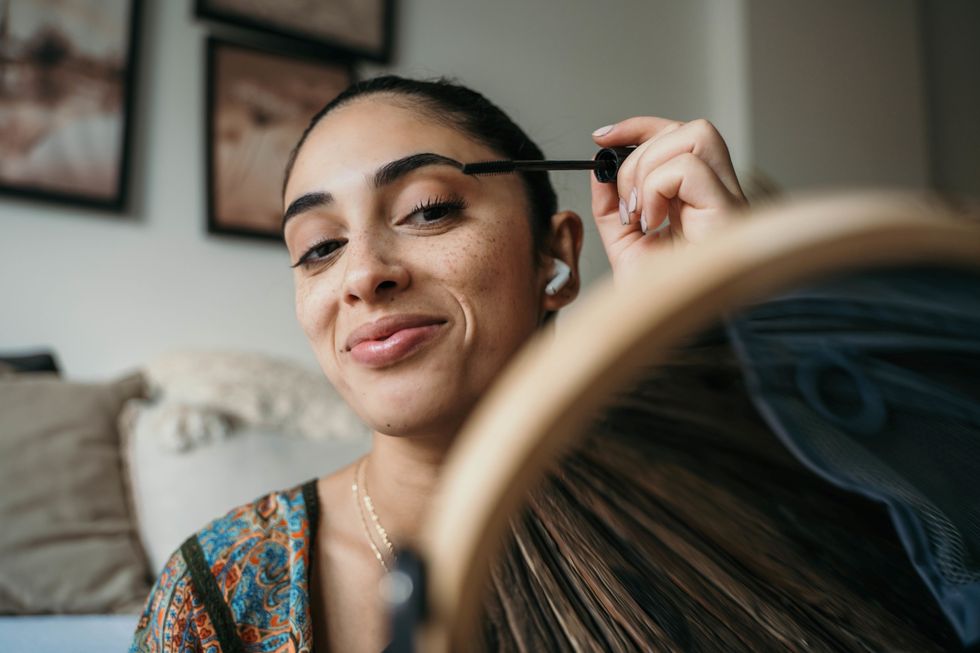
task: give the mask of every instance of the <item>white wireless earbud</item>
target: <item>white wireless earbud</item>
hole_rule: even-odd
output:
[[[546,295],[554,295],[569,281],[571,274],[571,270],[569,266],[560,259],[554,258],[554,273],[545,288]]]

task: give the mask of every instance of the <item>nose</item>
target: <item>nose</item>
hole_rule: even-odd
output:
[[[408,269],[395,258],[389,251],[386,255],[383,244],[366,239],[357,242],[349,241],[346,247],[347,268],[345,272],[343,298],[348,305],[354,305],[360,301],[371,303],[389,300],[407,287],[411,281]]]

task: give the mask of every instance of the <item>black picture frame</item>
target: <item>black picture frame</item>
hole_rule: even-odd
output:
[[[282,242],[280,196],[282,176],[289,153],[315,113],[337,94],[355,80],[355,72],[348,59],[332,61],[271,46],[209,36],[206,42],[206,113],[205,154],[207,189],[206,195],[207,233],[236,236],[259,240]],[[323,85],[324,91],[315,104],[308,102],[294,108],[286,125],[261,107],[249,107],[247,99],[227,99],[229,80],[221,77],[230,75],[227,53],[236,53],[251,60],[246,68],[250,88],[261,85],[265,68],[289,63],[302,68],[309,77],[312,68],[322,69],[328,82]],[[252,146],[255,142],[268,144],[270,131],[275,129],[274,148],[258,149]],[[231,133],[249,145],[222,143],[223,134]],[[288,92],[273,92],[265,97],[275,97],[276,103],[290,102]],[[242,111],[254,118],[258,114],[258,122],[242,125]],[[234,163],[235,171],[222,169],[222,161]],[[279,82],[290,77],[282,72],[271,77]],[[225,194],[229,200],[240,202],[240,208],[233,209]],[[231,148],[223,158],[218,151],[222,148]],[[218,115],[227,110],[231,116]],[[303,84],[308,89],[315,84]]]
[[[99,192],[97,184],[74,183],[61,172],[51,172],[49,178],[37,177],[31,181],[13,178],[0,165],[0,194],[16,197],[121,213],[126,211],[130,194],[130,176],[140,39],[140,26],[144,0],[122,0],[130,15],[120,23],[126,43],[125,53],[120,57],[121,69],[109,71],[107,62],[94,57],[72,54],[73,46],[69,29],[48,23],[44,25],[45,33],[40,29],[25,43],[19,43],[10,35],[13,31],[8,17],[0,16],[0,24],[7,23],[8,35],[0,34],[0,85],[5,84],[4,67],[20,66],[22,70],[19,79],[34,77],[36,86],[51,86],[46,93],[58,99],[38,98],[36,112],[27,107],[25,115],[37,116],[55,112],[51,107],[53,102],[71,102],[86,85],[90,94],[92,88],[109,87],[103,94],[118,98],[118,146],[114,151],[112,163],[114,170],[104,177],[111,178],[111,189]],[[24,88],[7,89],[5,105],[4,89],[0,88],[0,119],[5,111],[24,112],[25,106],[15,107],[13,103],[25,104]],[[58,152],[58,136],[66,134],[49,132],[23,148],[35,148],[39,144]],[[6,158],[9,165],[13,158],[0,150],[0,157]],[[24,133],[14,120],[13,133]],[[105,116],[96,116],[92,121],[105,120]],[[119,84],[118,95],[111,87]],[[79,158],[88,158],[84,151]],[[48,129],[55,130],[54,121]],[[5,138],[0,132],[0,142]]]
[[[396,7],[395,0],[323,0],[324,3],[344,4],[361,8],[372,2],[378,14],[377,23],[371,27],[379,31],[379,35],[368,44],[359,43],[341,30],[329,31],[318,33],[311,27],[304,29],[284,19],[277,22],[275,18],[246,7],[244,0],[195,0],[195,13],[197,17],[209,21],[260,32],[302,43],[310,50],[328,58],[348,57],[390,64],[393,50],[393,31]],[[277,6],[284,16],[290,9],[281,1],[267,4]],[[243,6],[232,11],[225,4],[242,1]]]

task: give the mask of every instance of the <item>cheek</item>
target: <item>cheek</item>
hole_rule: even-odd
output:
[[[295,312],[297,320],[307,337],[311,338],[311,328],[310,319],[312,314],[309,306],[310,290],[309,286],[302,281],[298,280],[295,283]]]
[[[305,334],[313,346],[317,350],[324,346],[332,343],[332,339],[325,340],[324,336],[329,335],[335,323],[337,311],[335,290],[321,278],[315,277],[309,279],[296,279],[295,299],[296,317]]]
[[[481,232],[461,241],[442,257],[442,273],[445,283],[455,291],[458,301],[464,306],[482,343],[493,348],[512,348],[514,340],[523,341],[525,323],[533,323],[536,309],[532,263],[528,242],[505,232],[495,230],[489,233]]]
[[[349,401],[349,387],[339,372],[338,353],[335,349],[335,329],[338,306],[336,301],[337,291],[321,278],[316,277],[306,280],[297,279],[295,293],[296,317],[310,344],[315,357],[326,377],[342,396]]]
[[[479,294],[485,294],[494,290],[493,280],[496,275],[505,271],[500,269],[501,262],[497,248],[497,240],[493,237],[486,238],[467,240],[447,254],[445,265],[446,274],[447,278],[457,280],[461,287],[469,291]]]
[[[474,229],[458,233],[457,237],[439,242],[424,257],[426,266],[444,287],[451,290],[463,304],[473,304],[481,297],[493,292],[495,287],[493,281],[494,277],[505,272],[501,268],[500,253],[498,249],[498,237],[487,233],[483,230]]]

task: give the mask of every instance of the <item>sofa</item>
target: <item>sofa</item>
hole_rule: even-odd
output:
[[[0,652],[127,650],[140,612],[156,575],[184,539],[218,516],[269,491],[289,487],[344,466],[369,450],[369,433],[319,372],[292,362],[250,352],[183,351],[160,356],[112,380],[97,383],[76,381],[63,375],[52,352],[0,354],[0,519]]]

